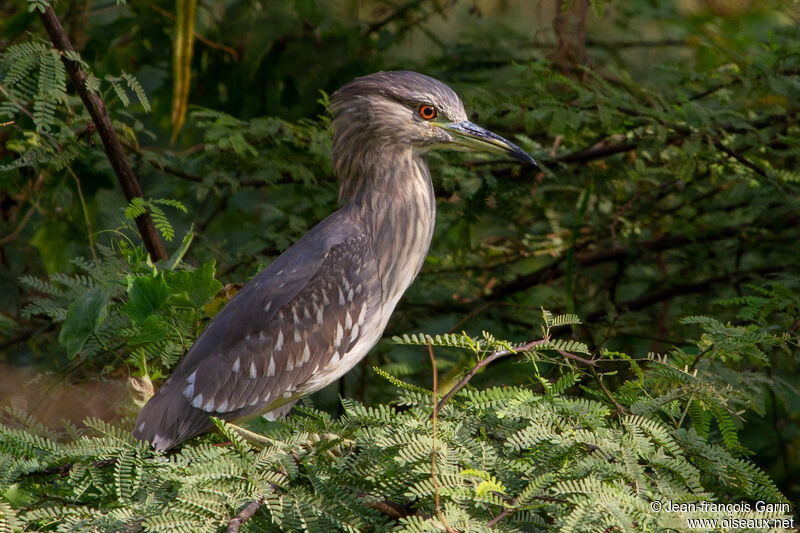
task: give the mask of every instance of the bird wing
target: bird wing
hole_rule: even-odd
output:
[[[316,390],[342,374],[342,366],[352,367],[378,339],[374,326],[379,322],[382,297],[376,262],[366,237],[343,211],[339,211],[318,225],[248,283],[209,324],[166,382],[140,413],[134,435],[152,442],[160,449],[165,449],[211,428],[210,415],[231,420],[275,409],[296,400],[297,396]]]

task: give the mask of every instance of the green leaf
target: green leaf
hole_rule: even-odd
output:
[[[64,323],[59,334],[58,340],[60,344],[66,348],[68,357],[73,358],[83,347],[88,338],[92,335],[96,328],[106,318],[106,309],[109,299],[109,295],[104,289],[97,287],[85,292],[69,306]]]
[[[148,317],[157,312],[169,297],[170,293],[169,289],[162,273],[158,273],[155,277],[141,277],[127,276],[128,286],[128,301],[124,308],[124,312],[128,315],[134,325],[139,325]]]
[[[169,287],[176,293],[182,293],[191,305],[197,308],[203,305],[221,289],[222,284],[215,279],[215,260],[204,263],[199,269],[193,271],[165,272],[166,278]]]
[[[127,345],[133,345],[158,342],[163,339],[169,330],[169,326],[162,318],[154,314],[149,316],[141,323],[139,334],[133,336],[128,339]]]

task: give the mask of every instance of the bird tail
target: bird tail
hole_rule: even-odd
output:
[[[184,441],[189,439],[214,427],[207,413],[190,405],[181,392],[172,387],[166,387],[162,386],[141,410],[135,424],[133,435],[140,440],[150,442],[156,450],[163,451],[171,448]]]

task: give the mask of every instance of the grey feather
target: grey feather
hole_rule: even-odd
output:
[[[345,324],[348,314],[376,316],[381,305],[381,292],[374,260],[366,238],[353,221],[351,210],[339,210],[314,228],[240,290],[206,328],[166,382],[141,411],[133,434],[138,438],[152,442],[160,449],[165,449],[212,428],[209,414],[227,420],[241,419],[277,409],[288,412],[285,406],[298,396],[309,393],[308,381],[314,372],[323,373],[335,353],[343,355],[352,349],[359,339],[349,341],[352,327],[348,331],[348,343],[335,348],[336,324]],[[350,287],[361,285],[362,289],[343,305],[329,295],[330,305],[322,305],[323,294],[338,294],[346,284]],[[303,313],[317,304],[323,314],[323,325],[317,324],[316,313]],[[294,331],[303,332],[297,342]]]
[[[300,396],[316,391],[351,369],[379,339],[397,303],[422,267],[432,236],[436,209],[434,192],[424,153],[438,147],[497,150],[527,162],[534,161],[517,146],[469,122],[459,97],[443,83],[419,73],[383,72],[356,79],[332,95],[333,168],[340,181],[339,198],[342,208],[312,229],[243,288],[210,323],[161,388],[143,408],[136,423],[134,435],[164,450],[213,427],[209,415],[231,420],[267,413],[269,417],[283,416]],[[420,116],[421,106],[434,106],[441,121]]]

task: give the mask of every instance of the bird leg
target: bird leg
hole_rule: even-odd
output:
[[[347,453],[352,452],[355,448],[355,441],[344,439],[338,435],[330,433],[321,433],[319,434],[310,434],[309,437],[313,444],[309,445],[301,445],[300,448],[309,453],[312,451],[314,444],[335,441],[339,441],[336,445],[324,452],[332,459],[343,456]],[[251,431],[231,423],[226,423],[226,425],[235,431],[250,444],[260,448],[268,446],[279,446],[281,443],[263,435]]]

